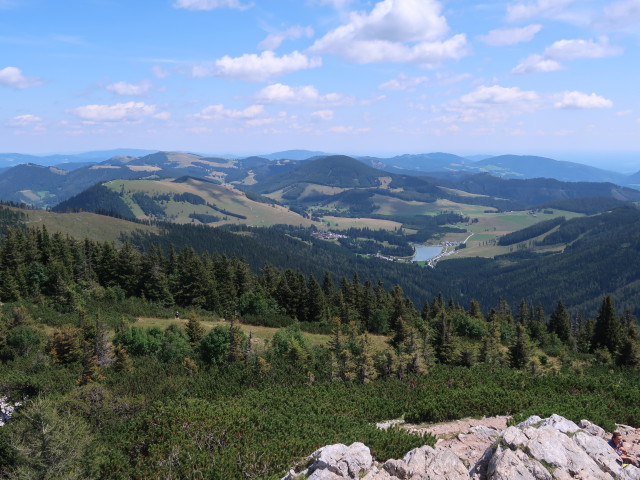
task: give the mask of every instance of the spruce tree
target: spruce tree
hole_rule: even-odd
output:
[[[561,301],[558,301],[557,305],[550,317],[549,325],[548,326],[550,333],[555,333],[563,343],[568,344],[571,338],[571,330],[570,317],[569,313]]]
[[[197,347],[205,334],[205,329],[200,320],[196,312],[191,310],[188,315],[188,321],[186,327],[186,331],[190,342],[193,348]]]
[[[532,351],[528,335],[525,327],[522,323],[518,323],[516,330],[516,338],[509,350],[510,364],[512,368],[523,369],[528,365]]]
[[[606,296],[603,300],[594,328],[594,335],[592,341],[592,350],[603,348],[607,348],[611,355],[617,355],[621,344],[621,336],[620,323],[617,315],[615,311],[614,302],[610,296]]]

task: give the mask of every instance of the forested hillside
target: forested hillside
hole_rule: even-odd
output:
[[[330,273],[320,278],[267,265],[255,274],[243,260],[216,253],[197,253],[191,245],[165,251],[151,246],[142,253],[126,242],[121,247],[20,227],[20,215],[4,215],[10,226],[0,246],[0,399],[20,404],[7,426],[0,427],[0,478],[47,478],[50,472],[90,479],[189,477],[198,471],[207,478],[280,479],[291,464],[324,443],[366,441],[379,461],[399,456],[409,449],[435,441],[397,429],[377,430],[374,422],[402,417],[413,422],[430,422],[480,415],[515,414],[515,422],[532,414],[558,413],[574,420],[587,417],[610,429],[614,421],[640,424],[638,369],[640,365],[640,334],[633,312],[620,310],[610,297],[594,297],[599,307],[592,317],[574,317],[561,301],[546,313],[542,306],[523,300],[511,306],[503,300],[483,306],[472,299],[467,307],[441,295],[426,297],[417,309],[398,286],[390,287],[355,276],[334,282]],[[264,325],[282,326],[268,338],[254,338],[252,329],[264,333]],[[314,344],[304,331],[327,333]],[[250,239],[253,231],[225,233]],[[143,326],[151,317],[155,326]]]

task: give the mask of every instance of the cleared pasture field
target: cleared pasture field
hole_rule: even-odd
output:
[[[56,213],[40,210],[25,210],[9,207],[27,214],[27,225],[37,227],[43,224],[50,233],[56,233],[67,234],[78,239],[88,238],[97,241],[108,241],[120,243],[121,234],[129,234],[135,231],[158,233],[157,227],[139,224],[124,220],[88,212],[68,213]]]
[[[266,343],[270,341],[278,330],[277,328],[249,325],[238,323],[239,328],[248,336],[251,333],[254,340],[254,347],[260,350],[264,350]],[[171,318],[168,319],[158,318],[140,317],[134,324],[145,328],[156,327],[164,330],[170,325],[174,323],[180,325],[185,326],[188,320]],[[330,335],[314,334],[303,332],[303,336],[309,341],[310,345],[326,345],[330,339]],[[369,334],[369,339],[374,350],[383,350],[387,345],[387,341],[389,337],[381,335],[375,335]],[[207,332],[217,326],[229,325],[225,320],[206,317],[200,319]]]
[[[350,228],[364,228],[388,230],[393,230],[398,229],[403,225],[399,222],[381,219],[363,218],[352,218],[332,216],[323,216],[323,222],[325,222],[327,227],[333,230],[344,230]]]
[[[247,218],[241,219],[218,211],[205,205],[195,205],[185,202],[178,202],[171,200],[159,203],[171,221],[182,224],[199,222],[192,219],[188,216],[193,213],[203,213],[227,219],[210,224],[216,226],[227,224],[244,224],[254,226],[270,226],[276,224],[303,226],[319,225],[320,224],[278,205],[269,205],[251,200],[235,188],[192,179],[187,182],[176,183],[171,180],[142,180],[124,181],[120,180],[111,182],[105,185],[117,192],[125,191],[124,199],[131,208],[136,218],[148,219],[132,198],[133,193],[140,192],[152,196],[156,195],[190,193],[203,198],[206,202],[227,211]]]

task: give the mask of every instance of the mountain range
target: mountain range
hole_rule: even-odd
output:
[[[318,151],[294,150],[244,158],[223,158],[180,152],[152,152],[120,149],[111,151],[88,152],[73,157],[74,162],[61,163],[56,166],[31,163],[17,165],[0,172],[0,200],[24,203],[40,207],[52,207],[80,193],[92,185],[118,179],[122,180],[175,178],[190,176],[224,184],[231,184],[237,189],[270,195],[273,200],[309,205],[317,201],[340,200],[343,207],[351,202],[367,201],[373,205],[380,196],[393,197],[408,201],[433,201],[438,197],[460,202],[461,194],[455,190],[476,196],[465,195],[465,203],[482,204],[502,209],[519,209],[547,202],[582,197],[607,197],[625,201],[637,201],[637,190],[627,187],[640,186],[640,172],[629,176],[576,163],[559,161],[547,158],[510,155],[486,158],[477,161],[447,153],[434,153],[418,155],[403,155],[391,158],[332,156]],[[39,157],[49,163],[70,160],[70,156]],[[11,156],[12,162],[33,158],[16,154],[0,154],[0,158]],[[111,157],[98,162],[90,161],[114,153]],[[358,199],[345,190],[358,190]]]

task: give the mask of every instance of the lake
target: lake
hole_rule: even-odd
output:
[[[438,255],[443,251],[443,247],[439,246],[415,245],[415,254],[411,261],[415,262],[420,261],[426,261]]]

